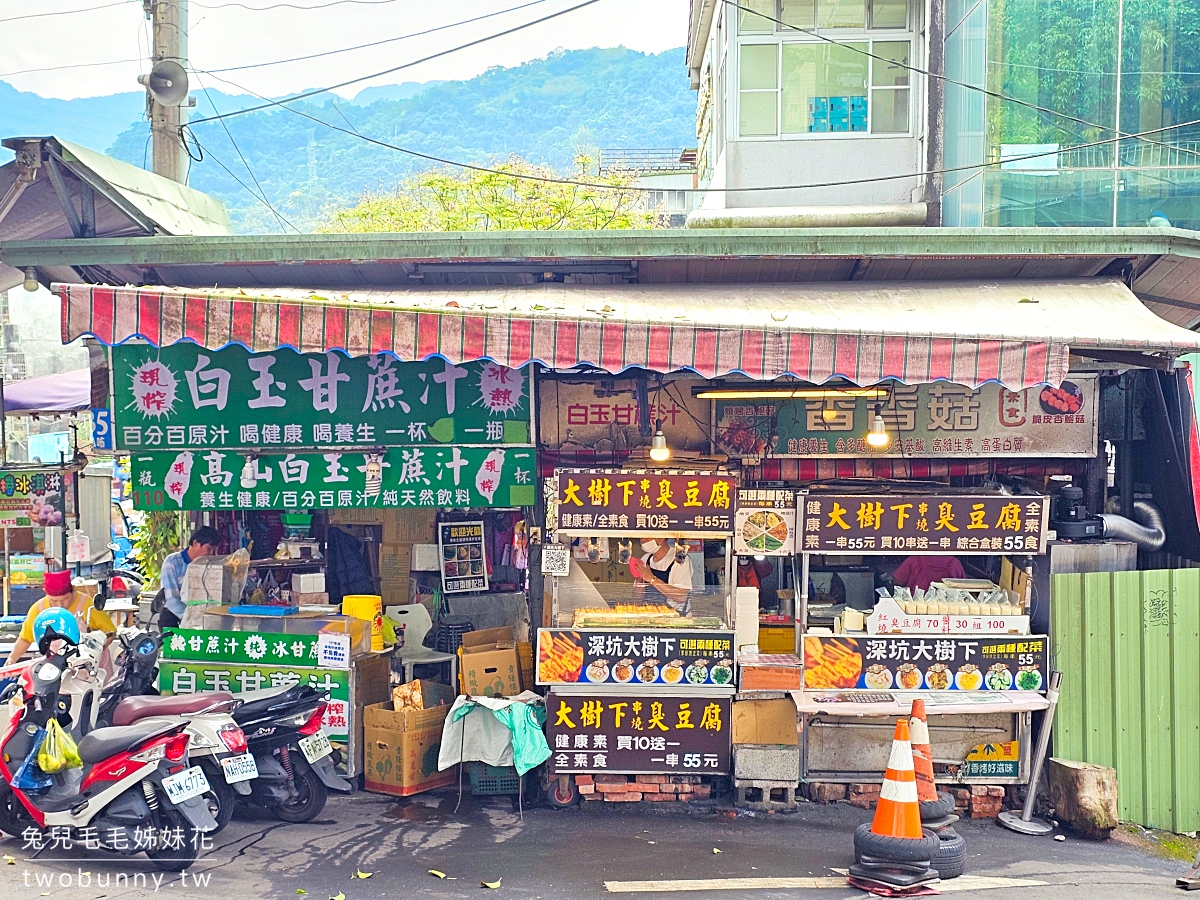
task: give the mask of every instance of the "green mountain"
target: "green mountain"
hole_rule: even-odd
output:
[[[353,132],[429,156],[478,164],[515,154],[569,173],[578,150],[600,147],[674,147],[694,145],[695,96],[689,89],[682,48],[650,56],[623,48],[559,52],[514,68],[495,67],[472,79],[429,85],[417,95],[398,100],[380,99],[361,105],[324,95],[281,107],[193,125],[191,132],[198,143],[188,183],[227,202],[236,231],[248,233],[286,230],[269,208],[250,194],[261,192],[285,219],[305,231],[331,207],[352,202],[364,192],[389,189],[408,174],[435,166],[437,162],[365,142]],[[143,165],[147,128],[138,122],[118,136],[108,152],[135,165]],[[201,91],[191,119],[213,116],[213,109]],[[215,95],[215,107],[223,112],[246,103]]]

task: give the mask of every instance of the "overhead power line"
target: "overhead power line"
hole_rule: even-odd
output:
[[[0,23],[4,23],[32,19],[84,13],[129,5],[137,0],[119,0],[115,2],[84,8],[33,13],[1,18]]]
[[[33,73],[64,70],[73,69],[145,62],[144,56],[134,59],[114,60],[99,62],[68,64],[33,68],[4,73],[0,73],[0,78]]]
[[[420,31],[353,46],[282,59],[243,65],[203,70],[194,70],[211,74],[272,66],[313,59],[387,44],[426,35],[502,15],[546,2],[548,0],[531,0],[529,2],[472,18],[442,25]]]
[[[1124,140],[1136,139],[1177,129],[1200,125],[1200,118],[1131,134],[1122,134],[1117,136],[1030,154],[981,163],[907,173],[817,183],[731,188],[687,188],[671,189],[693,194],[716,193],[747,193],[852,186],[966,171],[976,171],[1114,143]],[[624,186],[506,171],[490,167],[444,158],[403,147],[364,134],[359,131],[343,128],[300,109],[284,105],[282,109],[331,129],[374,145],[439,164],[467,170],[547,183],[607,190],[647,192],[662,189],[629,185]],[[212,76],[238,89],[259,96],[243,86],[217,76]],[[197,120],[188,124],[188,128],[209,120]]]
[[[192,124],[200,124],[220,118],[226,118],[262,110],[305,99],[398,71],[512,34],[592,5],[601,0],[585,0],[570,7],[539,18],[424,57],[420,59],[322,88],[308,91],[286,98],[270,101],[258,106],[228,112],[219,116],[207,117],[195,120]]]
[[[795,25],[740,4],[737,0],[720,0],[728,6],[749,13],[793,31],[807,35],[827,43],[853,51],[871,59],[881,61],[896,67],[932,78],[1009,103],[1020,105],[1044,114],[1071,121],[1084,126],[1116,134],[1118,139],[1132,138],[1137,136],[1119,132],[1115,128],[1091,122],[1085,119],[1010,96],[979,86],[959,81],[943,74],[935,73],[923,68],[873,53],[860,47],[863,41],[854,42],[834,39],[820,32]],[[1200,151],[1178,148],[1182,152],[1200,155]],[[1148,143],[1159,144],[1163,142],[1148,141]],[[1062,126],[1056,126],[1061,130],[1066,131]]]

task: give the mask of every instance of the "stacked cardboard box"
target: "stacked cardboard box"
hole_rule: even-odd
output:
[[[462,693],[475,696],[499,697],[514,696],[521,692],[521,666],[517,643],[513,639],[512,628],[505,627],[470,632],[464,635],[459,653],[459,668]]]
[[[405,796],[452,784],[456,777],[453,769],[441,772],[437,768],[444,722],[450,710],[454,692],[448,687],[426,682],[421,686],[427,708],[419,710],[395,710],[391,701],[367,705],[364,709],[364,786],[367,791]],[[445,705],[434,705],[440,701]]]

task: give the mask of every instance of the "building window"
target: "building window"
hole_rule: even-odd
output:
[[[738,100],[738,136],[742,138],[824,135],[852,132],[880,134],[908,134],[911,129],[911,41],[910,35],[876,36],[876,31],[906,31],[910,26],[909,0],[741,0],[737,29],[746,39],[739,43]]]
[[[739,0],[738,31],[741,35],[783,33],[797,34],[797,29],[822,30],[906,29],[908,25],[909,0]]]
[[[837,43],[802,41],[742,44],[739,89],[739,137],[763,137],[868,132],[879,134],[904,134],[910,131],[910,43],[906,41],[863,41]]]

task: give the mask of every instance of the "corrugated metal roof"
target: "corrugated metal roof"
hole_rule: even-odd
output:
[[[230,220],[223,202],[211,196],[140,168],[69,142],[58,140],[65,162],[86,168],[116,190],[155,224],[159,231],[170,235],[211,236],[231,234]]]

